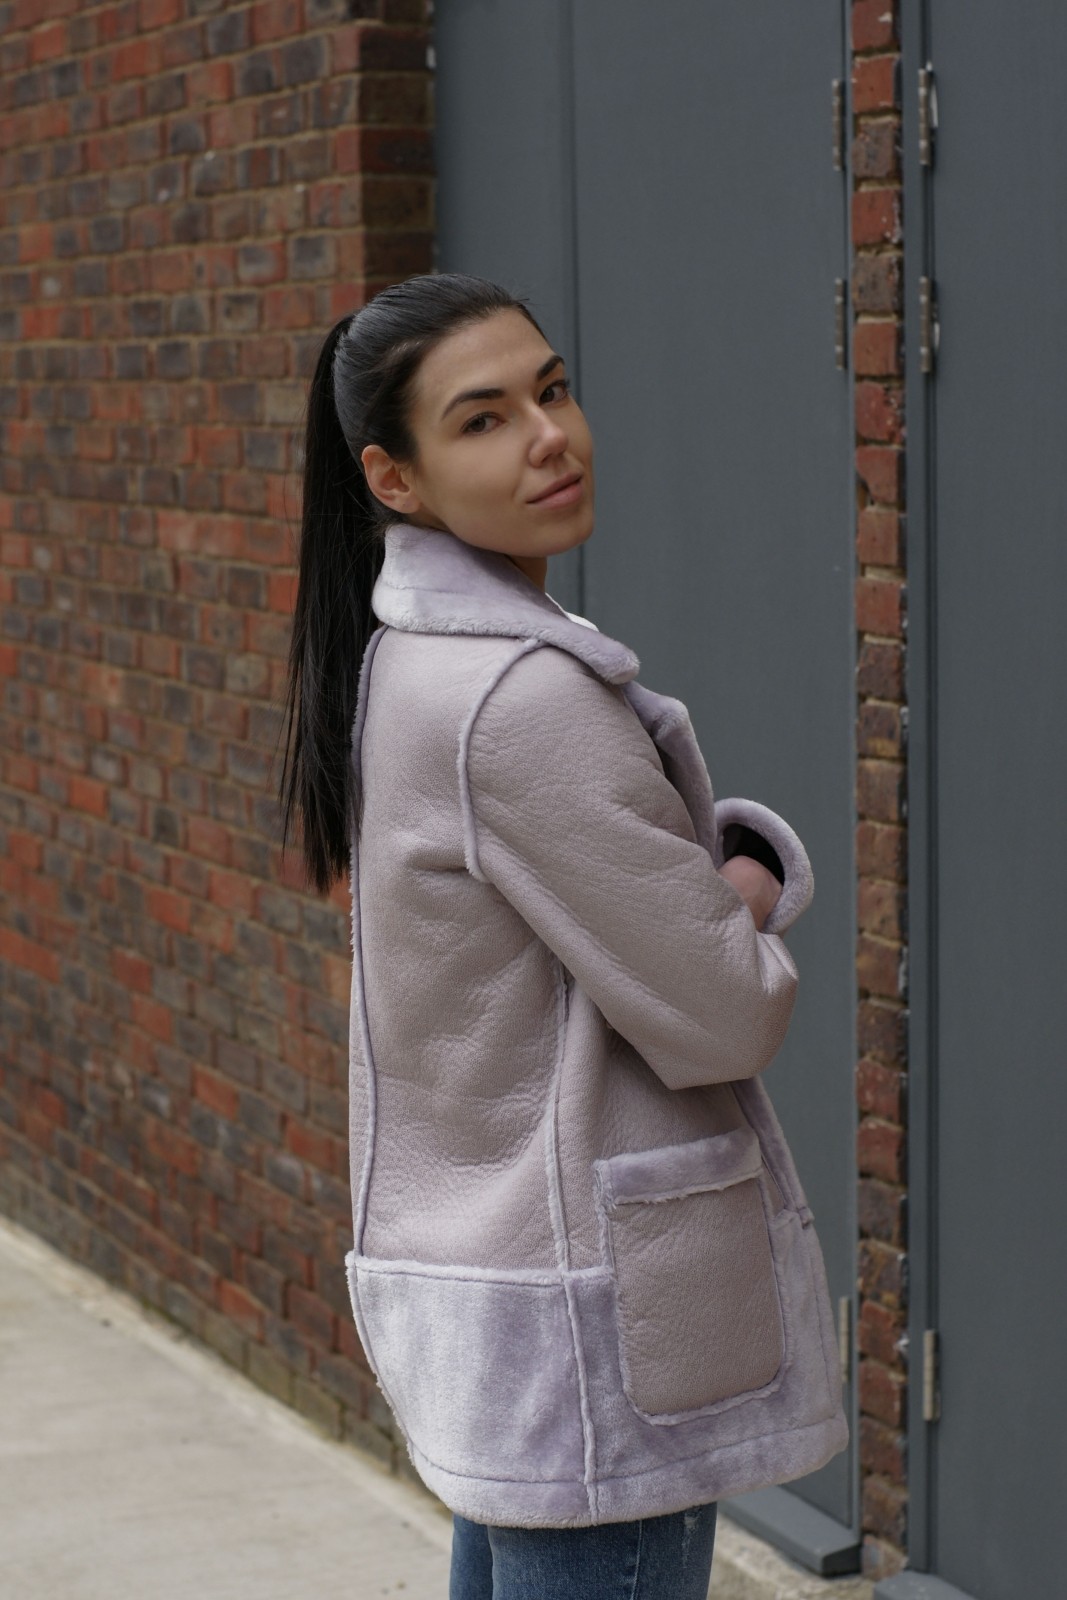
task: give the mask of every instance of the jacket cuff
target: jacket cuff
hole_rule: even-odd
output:
[[[777,857],[784,874],[783,889],[761,932],[781,935],[811,904],[814,892],[814,877],[807,853],[798,835],[780,815],[758,802],[741,798],[728,798],[714,801],[715,836],[712,854],[716,869],[721,868],[727,858],[724,831],[734,825],[755,833]],[[745,850],[743,843],[734,846],[731,853],[756,853]],[[762,852],[755,858],[762,859],[773,872],[773,863]]]

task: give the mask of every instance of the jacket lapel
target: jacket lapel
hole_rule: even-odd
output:
[[[476,548],[448,532],[402,523],[388,528],[383,563],[372,593],[372,608],[380,621],[403,631],[492,635],[535,638],[570,651],[607,681],[621,684],[637,675],[640,659],[626,645],[578,621],[538,588],[509,558],[502,553]]]
[[[595,624],[564,610],[502,553],[473,547],[449,532],[400,522],[387,529],[383,563],[372,593],[372,609],[380,622],[403,631],[531,637],[571,652],[607,682],[618,685],[659,751],[667,777],[680,794],[690,814],[698,842],[715,857],[716,832],[712,784],[685,704],[676,698],[655,693],[636,682],[640,660],[630,647],[595,628]]]
[[[623,691],[659,751],[667,778],[679,792],[692,819],[697,840],[716,859],[716,832],[713,786],[685,704],[678,699],[653,692],[634,680],[623,685]]]

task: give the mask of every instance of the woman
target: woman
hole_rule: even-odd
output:
[[[594,526],[593,445],[565,369],[526,307],[499,286],[462,275],[423,275],[384,291],[328,334],[309,391],[300,572],[292,644],[284,821],[300,813],[308,879],[323,892],[348,869],[352,893],[351,1152],[354,1246],[344,1260],[359,1339],[421,1477],[453,1513],[451,1600],[620,1596],[633,1600],[704,1600],[719,1498],[812,1472],[847,1444],[836,1344],[821,1253],[796,1170],[759,1075],[782,1045],[794,1004],[798,972],[781,936],[812,899],[812,873],[801,842],[780,816],[751,800],[716,800],[684,704],[638,685],[636,655],[545,593],[547,558],[585,542]]]

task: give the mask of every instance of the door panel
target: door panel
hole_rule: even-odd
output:
[[[833,282],[846,271],[844,179],[830,161],[830,82],[842,62],[841,17],[832,4],[797,9],[780,0],[731,7],[672,0],[670,26],[651,26],[644,0],[584,0],[575,10],[578,297],[582,399],[597,447],[597,526],[585,549],[586,605],[592,619],[636,648],[643,681],[688,703],[717,795],[742,794],[779,810],[798,830],[812,856],[817,896],[786,940],[802,973],[795,1016],[785,1047],[765,1075],[813,1206],[834,1299],[852,1294],[854,1281],[854,673],[851,439],[848,379],[833,361]],[[849,1454],[790,1488],[843,1523],[851,1522]]]
[[[1067,945],[1059,912],[1067,893],[1064,731],[1067,714],[1067,484],[1062,443],[1067,404],[1067,150],[1062,135],[1063,86],[1067,79],[1067,10],[1050,0],[1007,11],[990,0],[936,0],[929,10],[939,126],[931,189],[940,340],[933,386],[931,559],[933,721],[928,737],[933,795],[935,936],[934,1301],[931,1318],[941,1333],[941,1416],[931,1432],[931,1570],[977,1600],[1063,1593],[1062,1558],[1048,1518],[1067,1484],[1067,1407],[1062,1358],[1067,1249],[1058,1209],[1067,1108],[1063,1005]]]
[[[439,265],[528,286],[570,361],[596,443],[597,526],[584,548],[549,564],[548,590],[638,651],[643,682],[688,703],[718,795],[745,794],[779,810],[805,839],[816,875],[816,901],[787,937],[802,976],[791,1036],[765,1076],[816,1216],[834,1298],[853,1294],[855,1272],[854,1065],[855,1061],[853,487],[850,377],[834,365],[834,278],[847,276],[847,176],[831,167],[831,79],[844,76],[843,7],[758,0],[739,8],[676,0],[655,12],[634,0],[508,6],[505,0],[437,0]],[[852,1449],[787,1491],[845,1525],[854,1522]],[[569,591],[571,557],[580,558],[583,592]]]

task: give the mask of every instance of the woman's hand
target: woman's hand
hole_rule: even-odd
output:
[[[758,931],[762,931],[765,922],[781,894],[783,886],[769,869],[753,858],[738,854],[727,860],[719,870],[721,876],[727,879],[742,896],[749,908]]]

